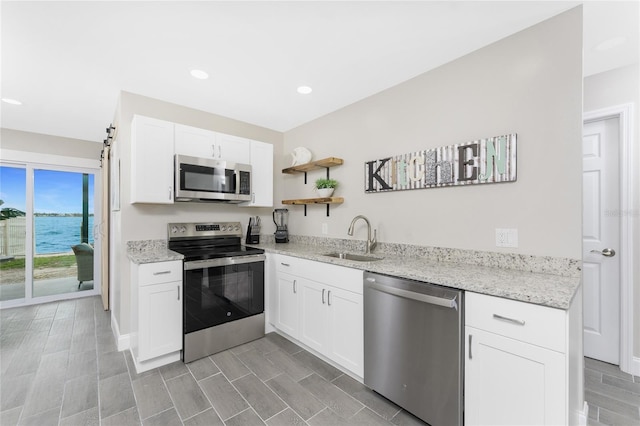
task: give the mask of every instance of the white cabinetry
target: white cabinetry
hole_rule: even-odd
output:
[[[131,263],[131,316],[132,320],[131,341],[131,351],[138,373],[142,372],[168,363],[180,359],[180,351],[182,347],[182,313],[183,309],[182,292],[182,261],[169,261],[156,263],[140,264]]]
[[[545,425],[578,424],[582,392],[582,354],[581,343],[577,348],[575,339],[581,339],[581,333],[576,316],[581,317],[581,291],[574,298],[574,302],[568,311],[468,292],[465,301],[465,331],[467,344],[465,362],[465,425]]]
[[[219,148],[216,144],[216,133],[212,131],[179,124],[175,124],[175,152],[176,154],[207,158],[218,158]]]
[[[274,297],[272,323],[278,329],[315,351],[360,377],[363,375],[363,318],[362,271],[349,268],[280,255],[276,255],[276,288]]]
[[[251,141],[251,156],[252,176],[252,198],[251,202],[241,204],[240,206],[255,207],[273,207],[273,145],[267,143],[256,141]]]
[[[132,123],[131,158],[131,203],[173,204],[174,187],[173,160],[174,146],[174,124],[169,122],[135,115]]]
[[[227,161],[246,164],[250,164],[251,160],[251,142],[249,139],[221,133],[216,133],[216,145],[218,152],[217,158]]]

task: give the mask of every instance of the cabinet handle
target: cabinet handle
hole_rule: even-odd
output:
[[[504,321],[518,325],[523,326],[525,325],[525,321],[506,317],[497,314],[493,314],[493,318],[496,319]]]
[[[173,190],[172,192],[172,187],[169,187],[169,200],[172,200],[172,196]]]
[[[252,195],[252,203],[255,203],[255,192],[253,192]]]
[[[221,149],[221,145],[218,145],[219,157],[217,157],[221,159],[222,157]]]
[[[294,280],[293,283],[293,293],[295,294],[297,293],[296,284],[297,284],[297,280]]]
[[[213,144],[211,145],[212,149],[212,157],[214,158],[216,157],[215,150],[215,144]]]
[[[153,276],[160,275],[170,274],[172,272],[169,270],[165,271],[155,272],[152,274],[155,275]]]
[[[281,265],[286,266],[284,267],[288,267],[291,265],[287,263],[282,263],[281,261]]]
[[[325,299],[324,297],[325,293],[325,289],[322,289],[322,304],[325,304]]]
[[[328,306],[331,306],[330,299],[330,295],[331,293],[330,289],[327,294],[327,302]]]
[[[180,287],[178,284],[177,289],[177,299],[179,302],[180,298]]]
[[[468,346],[469,360],[472,360],[472,336],[473,335],[469,334],[468,341]]]

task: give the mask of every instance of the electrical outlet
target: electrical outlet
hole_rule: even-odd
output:
[[[518,230],[516,229],[500,228],[496,228],[496,247],[518,247]]]
[[[326,223],[322,223],[322,229],[321,227],[322,233],[323,235],[327,235],[328,233],[328,224]]]

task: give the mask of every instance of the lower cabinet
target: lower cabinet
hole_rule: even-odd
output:
[[[582,408],[582,388],[581,311],[581,304],[575,302],[568,311],[467,292],[465,302],[465,339],[466,345],[465,368],[465,425],[554,425],[577,424]],[[580,292],[574,299],[580,301],[582,297]]]
[[[131,264],[132,320],[131,343],[131,352],[137,369],[139,373],[179,359],[182,346],[182,314],[183,308],[182,291],[182,261],[163,262],[142,264]]]
[[[272,320],[273,325],[281,331],[358,376],[362,378],[364,352],[362,272],[358,270],[280,255],[276,255],[276,273],[274,302]]]

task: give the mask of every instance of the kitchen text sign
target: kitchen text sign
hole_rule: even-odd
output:
[[[378,192],[478,184],[508,182],[516,182],[516,134],[510,134],[474,141],[469,143],[452,145],[371,161],[365,163],[365,192],[372,193]]]

